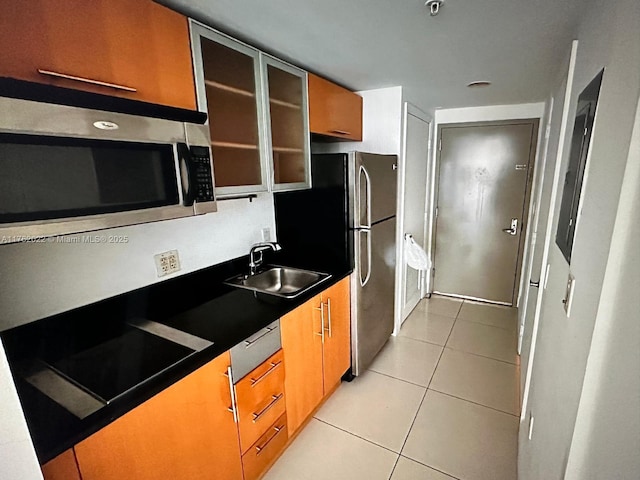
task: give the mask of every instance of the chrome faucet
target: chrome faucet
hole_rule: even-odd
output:
[[[270,249],[274,251],[278,251],[281,250],[281,246],[275,242],[262,242],[252,245],[250,252],[250,275],[254,275],[262,264],[263,260],[263,252]]]

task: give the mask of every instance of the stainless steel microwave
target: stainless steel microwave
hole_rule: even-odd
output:
[[[47,237],[184,217],[216,211],[213,171],[208,127],[202,125],[1,97],[0,102],[0,243],[14,243],[32,238]]]

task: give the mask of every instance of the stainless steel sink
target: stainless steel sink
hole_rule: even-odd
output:
[[[225,284],[254,291],[287,298],[293,298],[329,279],[332,275],[290,267],[276,266],[272,266],[254,275],[240,275],[229,279],[224,282]]]

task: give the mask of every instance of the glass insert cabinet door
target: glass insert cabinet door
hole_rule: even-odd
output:
[[[271,160],[272,190],[277,191],[307,188],[311,187],[310,168],[310,158],[308,114],[307,76],[306,72],[269,56],[262,54],[262,73],[266,85],[265,90],[268,102],[267,115],[270,129],[269,146]]]
[[[277,191],[310,188],[310,145],[308,119],[307,75],[305,71],[263,53],[256,49],[192,20],[190,27],[199,110],[207,112],[211,138],[216,192],[218,197],[264,191]]]
[[[198,109],[208,112],[208,123],[210,131],[216,191],[217,195],[249,193],[268,190],[267,166],[264,152],[266,148],[264,131],[261,120],[264,116],[260,72],[260,52],[231,38],[192,21],[190,25],[198,102]]]

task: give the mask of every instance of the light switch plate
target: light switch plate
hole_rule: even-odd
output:
[[[178,252],[176,249],[169,251],[154,255],[155,262],[156,264],[157,276],[160,277],[177,272],[181,269]]]
[[[270,227],[263,227],[261,231],[262,237],[262,241],[269,242],[267,241],[271,241],[271,231]]]
[[[570,273],[568,277],[565,295],[563,302],[563,307],[568,318],[570,315],[572,302],[575,289],[575,277]]]

